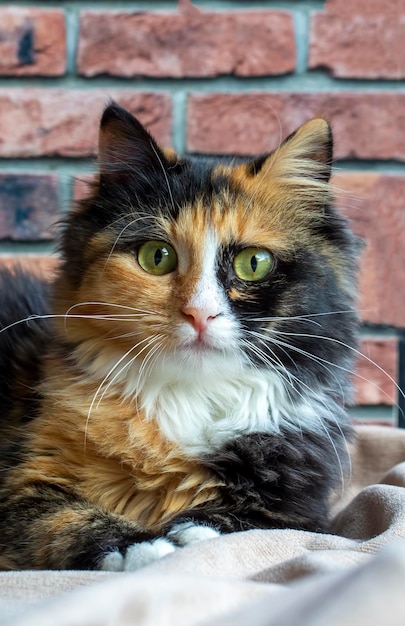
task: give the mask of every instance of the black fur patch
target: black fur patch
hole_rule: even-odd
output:
[[[51,326],[48,319],[41,317],[49,314],[48,301],[49,286],[45,281],[19,269],[11,271],[4,269],[0,271],[0,404],[1,408],[0,423],[2,434],[0,441],[0,466],[9,467],[16,459],[19,446],[18,427],[26,421],[34,417],[38,409],[39,397],[35,389],[41,374],[41,360],[51,339]]]
[[[337,487],[342,478],[348,459],[345,447],[345,438],[350,440],[351,430],[350,425],[328,426],[328,437],[304,432],[283,432],[273,435],[257,433],[238,437],[204,463],[225,483],[220,491],[221,497],[213,504],[204,505],[177,518],[174,523],[189,519],[209,524],[225,532],[230,532],[255,528],[293,528],[320,532],[326,529],[328,518],[328,500],[332,489]]]

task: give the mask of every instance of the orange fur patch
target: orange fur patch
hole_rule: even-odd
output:
[[[46,394],[42,415],[32,424],[31,457],[8,478],[15,489],[36,482],[51,483],[74,491],[91,502],[139,523],[143,527],[152,531],[158,531],[172,518],[183,511],[188,510],[217,497],[219,482],[197,462],[186,457],[174,443],[164,440],[153,420],[147,421],[141,411],[136,412],[132,403],[124,403],[121,398],[110,396],[88,416],[91,401],[98,385],[81,380],[78,372],[67,368],[58,361],[50,361],[48,365],[48,381],[43,390]],[[61,380],[67,381],[65,385],[60,385]]]

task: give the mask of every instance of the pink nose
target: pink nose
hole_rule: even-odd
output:
[[[203,333],[206,329],[209,321],[215,318],[219,314],[210,309],[202,309],[194,307],[184,307],[183,312],[184,315],[187,320],[199,334]]]

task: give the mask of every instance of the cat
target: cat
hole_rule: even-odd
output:
[[[132,570],[172,552],[179,547],[224,533],[253,529],[292,528],[323,532],[328,524],[328,497],[346,473],[351,426],[345,407],[351,396],[351,370],[358,332],[356,305],[357,240],[343,217],[337,213],[330,181],[333,139],[328,121],[318,118],[308,121],[271,153],[257,158],[229,162],[212,158],[180,157],[172,150],[162,150],[139,121],[113,101],[102,114],[99,133],[99,174],[87,197],[72,210],[60,228],[60,267],[54,282],[17,269],[0,273],[0,506],[0,569],[75,569]]]

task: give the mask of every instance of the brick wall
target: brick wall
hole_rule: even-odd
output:
[[[398,416],[398,396],[392,380],[398,378],[401,329],[404,325],[405,285],[405,208],[405,1],[367,0],[267,0],[195,0],[194,6],[188,1],[124,2],[80,0],[0,2],[0,262],[5,263],[16,256],[28,258],[33,267],[50,265],[48,256],[53,249],[54,223],[67,209],[74,197],[84,192],[80,181],[93,171],[99,113],[110,96],[139,116],[161,142],[182,151],[216,154],[251,154],[275,148],[281,135],[285,135],[311,116],[328,115],[336,135],[335,179],[342,208],[351,219],[356,232],[368,240],[362,263],[360,307],[364,325],[361,350],[368,358],[359,358],[356,379],[357,399],[362,408],[355,410],[355,417],[394,422]]]

